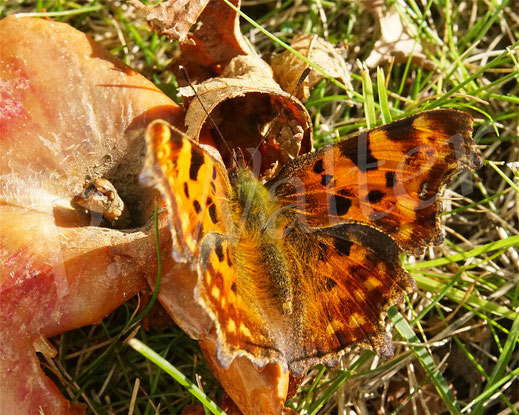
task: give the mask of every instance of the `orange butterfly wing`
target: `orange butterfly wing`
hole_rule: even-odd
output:
[[[337,363],[337,359],[347,349],[356,344],[374,351],[387,358],[393,355],[391,336],[384,331],[384,316],[388,307],[402,300],[404,296],[416,289],[414,279],[402,268],[399,256],[400,250],[393,240],[379,231],[363,225],[347,224],[317,231],[309,238],[296,232],[287,238],[287,251],[294,257],[299,252],[300,261],[306,265],[300,270],[295,284],[297,292],[296,298],[303,299],[302,303],[296,306],[298,313],[292,316],[294,320],[291,325],[295,329],[292,335],[293,340],[286,353],[290,369],[295,373],[302,373],[308,368],[318,363],[324,363],[331,367]]]
[[[442,235],[437,216],[440,208],[436,198],[450,177],[463,167],[479,168],[482,162],[473,149],[472,130],[472,118],[466,113],[449,109],[424,112],[353,136],[337,143],[322,148],[314,153],[309,153],[284,166],[277,178],[268,184],[280,200],[294,207],[300,223],[311,228],[320,228],[345,223],[362,223],[380,230],[393,238],[400,247],[411,253],[420,254],[425,246],[442,243]]]
[[[254,356],[256,364],[261,365],[275,358],[269,321],[259,308],[253,306],[252,298],[263,295],[254,283],[246,283],[233,262],[239,248],[231,236],[237,231],[232,219],[234,206],[231,202],[234,194],[225,167],[204,148],[164,121],[158,120],[149,125],[146,132],[146,138],[148,151],[141,179],[147,186],[154,186],[160,190],[168,206],[174,243],[173,254],[176,261],[190,261],[198,272],[198,281],[195,291],[195,297],[213,319],[221,342],[217,350],[220,363],[227,367],[234,357],[243,354]]]
[[[231,191],[227,173],[222,163],[214,157],[205,149],[163,120],[156,120],[149,125],[146,131],[147,154],[141,179],[145,184],[154,186],[160,190],[168,206],[173,234],[173,253],[176,261],[183,262],[195,258],[199,249],[199,244],[205,234],[209,232],[225,233],[230,222],[228,200]]]
[[[264,288],[277,276],[271,275],[260,265],[240,266],[234,263],[242,248],[225,235],[209,233],[202,242],[199,266],[199,282],[197,286],[197,297],[215,322],[219,340],[217,357],[220,364],[226,368],[236,356],[246,355],[259,367],[272,361],[287,365],[291,372],[299,375],[316,363],[324,363],[331,367],[337,363],[337,359],[348,348],[356,344],[373,350],[386,358],[392,355],[391,337],[384,331],[384,314],[387,308],[415,289],[415,281],[401,266],[399,256],[400,250],[393,240],[379,231],[363,225],[351,224],[326,229],[307,235],[295,229],[287,235],[282,244],[284,256],[277,258],[278,266],[286,266],[292,278],[292,306],[290,311],[283,311],[283,305],[272,289]]]
[[[217,357],[220,364],[227,368],[234,358],[240,355],[248,355],[260,367],[273,360],[280,361],[281,352],[275,346],[281,336],[275,334],[273,329],[274,323],[267,312],[256,304],[267,294],[260,290],[262,275],[256,275],[257,283],[246,280],[251,276],[237,270],[241,269],[235,266],[236,254],[236,247],[225,235],[215,234],[208,234],[202,243],[199,264],[199,281],[197,285],[197,297],[203,306],[216,323],[217,334],[220,341],[217,348]]]

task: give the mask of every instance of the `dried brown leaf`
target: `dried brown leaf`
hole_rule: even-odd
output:
[[[92,39],[66,24],[45,20],[10,16],[0,21],[0,95],[0,167],[0,263],[0,350],[0,413],[42,413],[59,415],[84,413],[84,408],[70,404],[41,369],[35,351],[39,350],[52,357],[52,348],[42,340],[85,325],[96,323],[118,306],[145,288],[145,276],[156,271],[155,246],[152,228],[144,226],[151,217],[154,195],[140,186],[138,178],[142,167],[143,130],[150,121],[161,117],[178,126],[183,122],[183,111],[151,83],[98,46]],[[122,199],[132,208],[133,228],[124,232],[101,226],[94,215],[85,216],[71,206],[72,198],[80,191],[86,179],[108,178]],[[166,215],[161,214],[161,243],[167,231]],[[111,210],[109,217],[114,218],[120,213]]]
[[[129,0],[129,4],[144,14],[145,18],[152,30],[160,35],[166,35],[169,39],[179,41],[180,43],[189,42],[187,35],[190,29],[196,22],[198,18],[210,0],[169,0],[153,6],[147,6],[137,0]]]
[[[291,47],[299,52],[309,60],[327,72],[330,76],[339,80],[350,90],[352,89],[350,73],[344,59],[345,50],[342,48],[334,48],[330,43],[316,35],[306,34],[301,34],[294,37],[291,43]],[[271,63],[276,79],[284,90],[289,93],[293,92],[302,74],[309,65],[288,50],[273,58]],[[294,95],[304,102],[309,98],[310,90],[325,76],[313,69]]]
[[[247,357],[242,356],[235,358],[227,369],[222,368],[216,358],[216,348],[217,342],[215,330],[212,335],[200,343],[201,348],[208,365],[239,409],[246,414],[254,414],[277,415],[281,413],[287,396],[289,381],[289,374],[278,364],[268,363],[259,371]],[[228,409],[232,409],[232,405],[227,405]]]
[[[193,83],[199,83],[212,77],[221,75],[222,71],[235,56],[252,54],[251,50],[241,34],[239,22],[239,15],[222,0],[211,0],[201,14],[198,20],[196,28],[189,36],[190,41],[180,45],[181,55],[173,65],[181,65],[185,67]],[[235,6],[239,7],[239,0],[231,1]],[[179,77],[180,84],[185,84],[183,78]]]
[[[310,150],[312,129],[310,116],[300,101],[283,91],[273,79],[270,67],[258,57],[252,56],[236,56],[223,71],[222,77],[213,78],[195,86],[198,95],[198,99],[193,99],[194,94],[190,88],[184,88],[180,91],[185,98],[191,99],[186,115],[187,134],[196,139],[200,138],[203,143],[209,136],[227,164],[230,165],[231,159],[230,149],[239,147],[245,150],[246,159],[250,158],[254,148],[261,142],[260,153],[262,159],[254,159],[253,170],[262,174],[264,179],[268,179],[277,171],[276,162],[283,164],[297,156],[301,150],[306,152]],[[213,120],[224,137],[225,144],[213,124]]]
[[[389,11],[384,14],[381,10],[377,15],[380,27],[380,38],[375,43],[374,47],[366,61],[367,66],[372,68],[394,60],[398,63],[404,63],[411,57],[411,62],[432,70],[436,66],[429,60],[423,52],[423,48],[406,30],[398,12],[396,11]]]

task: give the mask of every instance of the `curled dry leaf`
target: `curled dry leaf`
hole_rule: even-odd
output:
[[[300,151],[310,151],[312,130],[310,117],[303,105],[296,99],[283,91],[274,80],[271,68],[260,58],[252,53],[244,40],[239,27],[239,15],[221,0],[212,0],[200,16],[197,28],[191,37],[194,43],[181,45],[181,54],[175,64],[184,66],[194,84],[200,99],[196,99],[190,86],[181,88],[180,92],[187,107],[186,119],[187,133],[190,137],[214,145],[222,156],[225,163],[229,166],[232,158],[230,149],[238,147],[252,151],[245,151],[246,160],[250,157],[254,149],[263,141],[259,149],[255,171],[260,173],[265,180],[271,177],[279,170],[279,164],[283,164],[298,155]],[[220,131],[226,142],[222,142]],[[235,5],[239,6],[239,1],[234,1]],[[179,77],[181,83],[183,78]]]
[[[398,63],[405,63],[411,57],[412,62],[431,70],[435,68],[434,63],[427,59],[420,44],[415,41],[415,40],[406,30],[397,11],[387,11],[385,14],[379,6],[375,10],[376,16],[379,22],[380,30],[380,37],[375,43],[374,47],[366,61],[367,66],[374,67],[384,64],[394,59]]]
[[[310,116],[300,101],[280,89],[278,85],[273,79],[271,68],[257,56],[236,56],[223,71],[221,78],[213,78],[194,86],[200,99],[193,99],[194,95],[190,87],[183,87],[180,94],[191,100],[186,115],[187,135],[205,142],[209,137],[222,156],[225,163],[230,166],[231,158],[230,149],[239,147],[245,150],[246,159],[253,157],[253,171],[259,172],[266,181],[277,172],[278,163],[283,164],[297,156],[300,151],[307,152],[311,149],[311,140],[312,128]],[[213,122],[226,140],[224,144]],[[257,154],[253,150],[263,141]]]
[[[151,83],[100,48],[88,37],[65,24],[38,19],[8,17],[0,22],[0,91],[2,98],[0,105],[1,156],[0,207],[1,246],[0,308],[0,413],[24,413],[69,414],[82,412],[81,407],[72,407],[41,370],[35,351],[39,350],[52,357],[54,352],[44,339],[81,326],[98,322],[107,314],[145,287],[145,274],[154,272],[155,254],[153,233],[147,225],[153,204],[153,194],[142,188],[138,181],[144,149],[143,129],[154,118],[163,118],[178,126],[183,120],[183,112]],[[88,217],[71,207],[71,198],[80,192],[85,180],[108,179],[131,210],[134,230],[125,232],[100,227],[94,216]],[[163,235],[168,231],[163,218]]]
[[[147,6],[137,0],[130,0],[128,3],[144,14],[146,20],[153,31],[161,35],[166,35],[169,39],[176,40],[182,43],[189,42],[188,37],[188,33],[191,27],[197,20],[200,14],[206,6],[209,0],[171,0],[163,2],[153,6]]]
[[[211,0],[198,19],[196,30],[188,37],[192,42],[180,44],[181,54],[176,63],[185,67],[193,81],[198,83],[211,77],[219,76],[232,59],[239,55],[248,55],[253,53],[241,34],[239,23],[239,15],[222,0]],[[239,7],[240,0],[230,0],[234,5]],[[178,81],[183,82],[182,77]]]
[[[344,59],[345,50],[341,48],[334,48],[330,43],[316,35],[308,34],[301,34],[296,36],[292,39],[291,46],[293,49],[299,52],[309,60],[327,72],[330,76],[339,80],[347,87],[346,92],[349,96],[352,89],[350,73]],[[303,72],[310,66],[291,52],[286,51],[272,58],[271,66],[274,72],[275,78],[284,90],[289,93],[293,92],[296,97],[303,101],[308,99],[311,90],[324,76],[313,69],[296,92],[295,89]]]
[[[223,68],[237,55],[244,55],[252,53],[241,33],[239,25],[239,15],[222,0],[210,0],[185,1],[169,0],[154,6],[145,6],[137,0],[130,0],[132,5],[143,12],[153,31],[161,35],[165,35],[172,40],[180,41],[181,56],[176,63],[185,67],[194,82],[200,82],[211,77],[220,75]],[[239,8],[240,0],[235,0],[230,2]],[[189,34],[189,30],[197,22],[195,30]],[[183,78],[179,77],[180,83],[184,82]]]

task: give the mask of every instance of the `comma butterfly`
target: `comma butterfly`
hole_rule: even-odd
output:
[[[259,368],[268,362],[280,363],[294,374],[300,374],[317,362],[333,367],[342,353],[354,344],[370,349],[387,358],[392,355],[392,342],[383,325],[385,310],[415,288],[415,280],[401,267],[400,252],[421,254],[426,246],[443,242],[438,216],[439,206],[438,195],[448,180],[461,168],[479,168],[482,163],[474,148],[471,116],[451,109],[428,111],[358,134],[299,157],[286,164],[275,178],[263,185],[246,167],[234,167],[228,173],[221,161],[204,148],[164,121],[153,121],[145,132],[148,149],[144,174],[163,194],[168,205],[173,235],[174,260],[191,263],[199,274],[195,297],[214,321],[218,336],[217,360],[226,368],[236,356],[247,355]]]

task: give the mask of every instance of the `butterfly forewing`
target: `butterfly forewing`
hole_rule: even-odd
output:
[[[229,213],[228,202],[230,191],[230,186],[227,174],[223,165],[208,152],[182,133],[164,121],[158,120],[149,125],[146,132],[146,138],[148,151],[143,174],[144,179],[158,187],[162,193],[168,205],[174,238],[174,255],[177,260],[184,261],[194,257],[198,250],[198,244],[206,233],[214,231],[225,233],[229,223]]]
[[[299,158],[284,167],[277,178],[268,184],[283,202],[294,207],[301,225],[310,228],[320,228],[345,223],[362,223],[376,228],[388,234],[403,248],[409,252],[420,253],[426,245],[441,243],[442,236],[437,217],[439,207],[437,196],[448,179],[461,167],[480,167],[481,161],[473,149],[474,143],[471,137],[473,119],[467,114],[454,110],[436,110],[419,114],[354,136]]]

